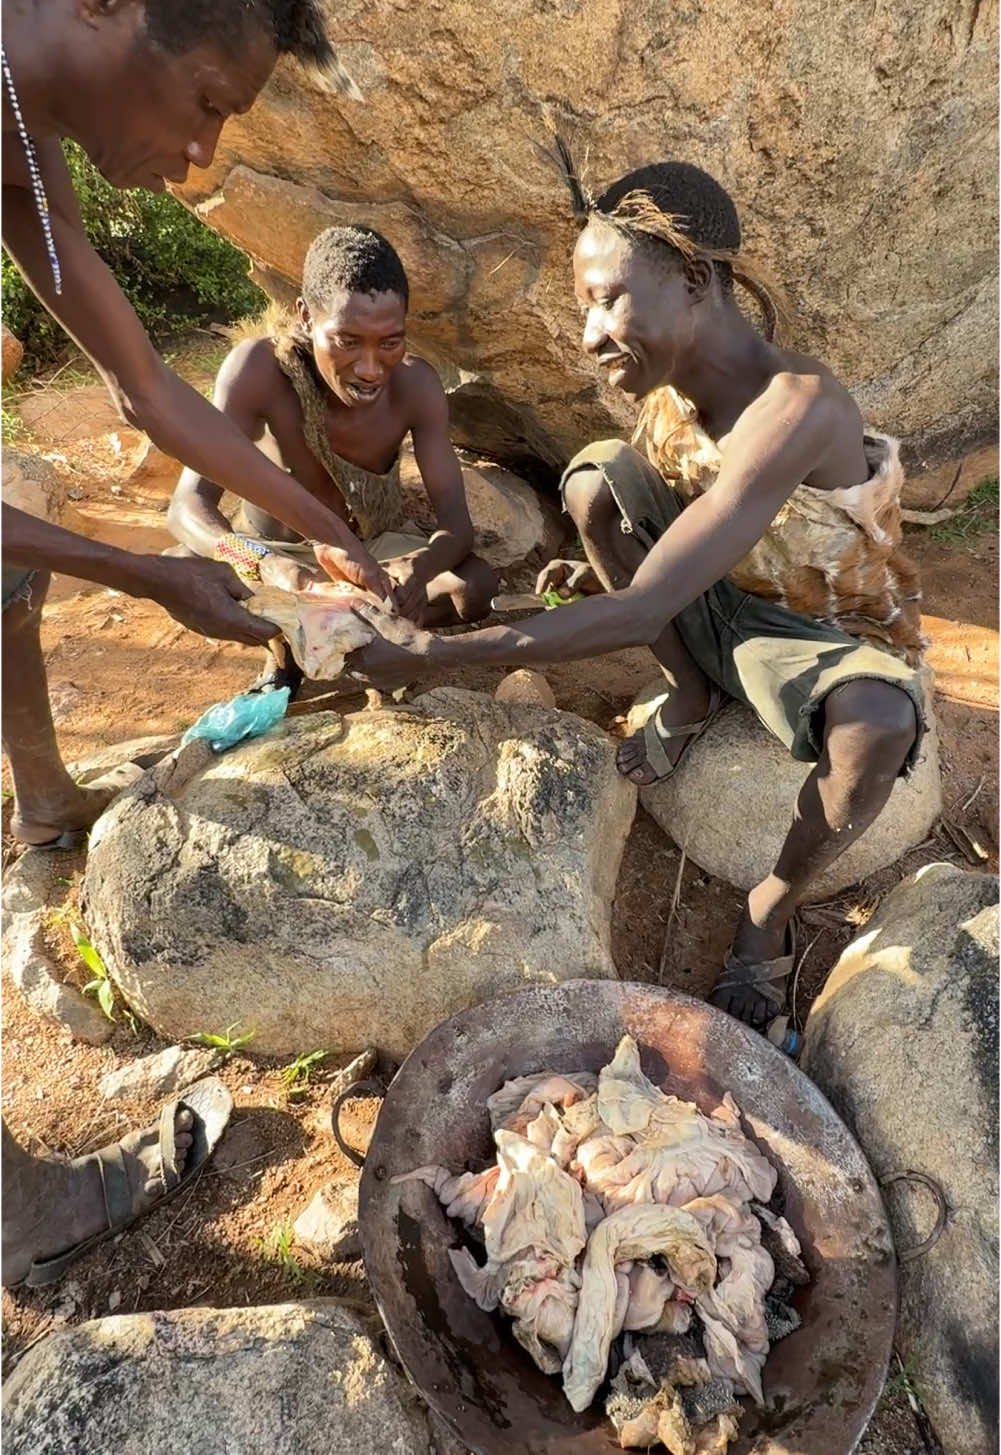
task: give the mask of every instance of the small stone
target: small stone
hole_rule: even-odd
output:
[[[333,1076],[331,1082],[331,1100],[335,1100],[351,1087],[368,1077],[375,1068],[377,1060],[377,1050],[370,1046],[356,1056]]]
[[[161,1052],[141,1058],[105,1075],[99,1082],[99,1090],[105,1099],[159,1097],[182,1090],[213,1070],[219,1063],[219,1052],[210,1049],[188,1048],[170,1046]]]
[[[505,677],[494,692],[495,701],[503,703],[538,706],[555,710],[556,700],[552,688],[543,674],[533,670],[519,669]]]
[[[108,1308],[110,1312],[114,1312],[121,1304],[122,1296],[120,1290],[116,1289],[110,1293],[108,1300]]]
[[[352,1181],[332,1183],[320,1189],[292,1226],[297,1243],[311,1253],[330,1262],[346,1262],[360,1258],[362,1253],[358,1220],[358,1182]]]

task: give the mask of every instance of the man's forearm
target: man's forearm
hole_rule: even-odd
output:
[[[5,504],[2,509],[2,555],[4,565],[55,571],[135,595],[144,595],[145,558],[86,538]]]
[[[453,668],[474,665],[531,665],[594,657],[632,646],[645,645],[656,639],[666,622],[655,615],[645,597],[627,590],[597,596],[534,616],[515,627],[491,627],[448,638],[435,638],[428,656],[429,665]]]
[[[275,465],[228,418],[164,366],[155,400],[136,400],[127,407],[137,423],[159,447],[192,470],[273,515],[306,538],[348,549],[355,556],[366,554],[346,522]]]
[[[231,524],[217,506],[204,499],[195,490],[174,496],[168,511],[167,520],[168,528],[179,542],[201,556],[212,558],[218,540],[232,530]],[[184,486],[184,476],[180,485]]]

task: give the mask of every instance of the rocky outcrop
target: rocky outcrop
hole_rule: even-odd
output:
[[[862,933],[844,952],[812,1009],[806,1028],[802,1063],[857,1136],[879,1178],[906,1171],[931,1178],[943,1191],[948,1211],[940,1237],[922,1256],[902,1261],[899,1274],[900,1303],[896,1340],[915,1388],[948,1455],[994,1455],[997,1449],[998,1349],[998,879],[934,863],[902,883],[883,902]],[[916,1247],[933,1229],[936,1208],[926,1184],[911,1180],[889,1184],[885,1194],[899,1254]]]
[[[316,1047],[343,1054],[371,1045],[400,1058],[435,1024],[457,1010],[528,982],[615,975],[610,949],[610,908],[621,854],[634,812],[636,790],[615,772],[613,745],[597,727],[567,713],[498,704],[478,693],[439,688],[404,709],[301,717],[216,759],[204,751],[184,769],[169,758],[113,804],[91,835],[84,895],[91,934],[125,1000],[167,1040],[234,1025],[255,1033],[254,1051],[283,1056]]]
[[[414,1392],[378,1349],[378,1325],[331,1299],[243,1309],[196,1308],[104,1318],[52,1335],[29,1349],[3,1387],[4,1448],[8,1455],[146,1455],[238,1455],[432,1455],[429,1417]]]
[[[749,708],[735,702],[727,704],[702,737],[690,747],[676,773],[662,783],[640,790],[643,806],[693,862],[707,872],[745,890],[757,885],[774,864],[791,824],[795,801],[813,765],[795,761]],[[808,899],[822,900],[896,862],[902,854],[924,840],[942,809],[937,732],[931,707],[930,673],[925,713],[928,723],[919,762],[908,779],[899,778],[882,813],[864,834],[811,883]],[[664,691],[662,680],[643,690],[629,714],[629,728],[637,729],[649,713],[648,702]]]
[[[569,263],[575,232],[566,189],[551,158],[546,108],[586,160],[588,180],[596,189],[640,163],[674,156],[706,166],[732,191],[744,221],[747,247],[788,295],[792,344],[817,353],[847,380],[874,426],[917,439],[917,455],[943,457],[989,435],[996,413],[997,177],[993,153],[997,11],[969,0],[916,7],[830,7],[721,3],[666,11],[661,0],[551,0],[535,5],[505,0],[488,7],[462,0],[406,10],[388,0],[347,0],[327,16],[341,57],[365,96],[362,103],[321,91],[293,67],[282,68],[249,116],[229,123],[211,169],[194,173],[183,193],[207,221],[250,252],[264,281],[278,296],[295,296],[306,246],[318,230],[332,223],[364,221],[384,231],[401,252],[414,289],[410,341],[442,369],[450,386],[457,439],[525,472],[525,459],[556,467],[588,439],[606,436],[632,417],[582,358]]]

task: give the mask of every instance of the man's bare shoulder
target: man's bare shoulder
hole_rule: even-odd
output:
[[[820,361],[809,355],[787,352],[785,356],[786,367],[775,374],[763,396],[772,407],[821,414],[830,419],[837,419],[844,423],[861,418],[853,397],[832,371]]]
[[[441,407],[445,399],[445,392],[439,375],[432,365],[418,355],[407,354],[394,371],[394,383],[398,391],[397,398],[411,416]]]

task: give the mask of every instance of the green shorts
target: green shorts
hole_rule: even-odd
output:
[[[689,653],[705,674],[730,696],[751,706],[767,729],[800,761],[815,762],[823,751],[824,701],[833,689],[851,681],[866,679],[882,681],[900,688],[913,702],[917,723],[916,739],[901,772],[909,774],[917,760],[926,724],[920,671],[893,655],[826,622],[789,611],[776,602],[744,592],[724,578],[676,615],[673,621]],[[654,467],[632,447],[614,438],[587,446],[568,465],[561,484],[561,494],[569,478],[578,471],[600,470],[622,516],[621,529],[649,550],[680,513],[682,504]]]

